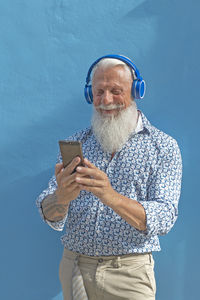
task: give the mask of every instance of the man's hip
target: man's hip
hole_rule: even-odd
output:
[[[132,254],[116,256],[112,256],[92,257],[75,253],[64,248],[63,256],[60,265],[59,275],[63,290],[64,300],[80,300],[78,299],[73,299],[71,292],[72,288],[72,277],[74,266],[76,261],[83,279],[84,287],[89,300],[145,300],[154,300],[155,298],[156,286],[154,272],[154,261],[151,253],[139,254]]]

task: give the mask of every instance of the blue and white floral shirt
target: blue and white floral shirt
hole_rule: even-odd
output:
[[[147,230],[143,231],[138,230],[129,224],[109,207],[105,205],[95,196],[91,192],[81,191],[79,197],[71,202],[69,208],[68,213],[64,219],[58,222],[51,222],[45,219],[41,207],[42,200],[48,195],[53,193],[57,187],[55,175],[50,179],[48,188],[43,191],[37,199],[36,202],[42,217],[53,229],[61,231],[66,224],[66,230],[65,235],[60,238],[66,249],[91,256],[112,255],[117,255],[133,253],[141,253],[161,250],[158,235],[164,235],[169,232],[176,220],[178,215],[178,203],[180,195],[182,171],[182,163],[180,151],[176,141],[173,138],[151,125],[142,112],[140,113],[137,129],[131,136],[121,150],[115,153],[113,159],[111,159],[111,153],[104,152],[94,135],[91,128],[83,130],[67,138],[67,140],[78,140],[82,142],[83,155],[101,170],[105,172],[110,180],[112,187],[119,193],[131,199],[137,200],[144,208],[146,213]],[[57,161],[62,162],[60,154]]]

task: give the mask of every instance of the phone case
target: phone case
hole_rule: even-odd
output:
[[[64,166],[65,167],[77,156],[79,156],[81,159],[81,163],[80,161],[79,165],[83,165],[83,160],[82,147],[81,142],[77,141],[68,141],[62,140],[64,141],[59,141],[60,151],[61,153]]]

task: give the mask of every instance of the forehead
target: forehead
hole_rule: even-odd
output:
[[[93,77],[92,84],[95,88],[95,86],[104,85],[112,85],[125,86],[130,85],[132,79],[130,74],[122,67],[124,66],[113,66],[115,67],[102,68],[100,67],[96,69],[94,74]]]

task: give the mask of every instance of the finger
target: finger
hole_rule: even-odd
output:
[[[95,187],[103,187],[105,184],[105,182],[101,180],[91,179],[92,178],[80,177],[78,175],[75,179],[76,182],[82,184],[80,185],[85,185]]]
[[[76,178],[76,176],[80,177],[83,177],[90,178],[90,176],[84,173],[80,173],[76,172],[74,173]]]
[[[63,172],[63,175],[70,175],[74,170],[80,162],[81,161],[80,157],[77,156],[77,157],[72,160],[68,166],[66,166]]]
[[[78,184],[76,183],[78,182],[73,182],[72,184],[64,189],[66,191],[64,192],[70,193],[76,190],[76,189],[80,189],[80,185]]]
[[[86,166],[93,169],[97,169],[97,167],[88,160],[89,159],[84,158],[84,161],[83,161]]]
[[[63,176],[62,177],[59,182],[60,183],[59,185],[63,187],[66,187],[70,185],[74,182],[75,182],[75,178],[76,176],[74,172],[72,175],[68,175],[67,177],[67,175]]]
[[[60,185],[62,185],[64,187],[70,186],[74,181],[75,183],[75,179],[77,175],[76,171],[75,173],[71,174],[73,175],[68,175],[62,176],[61,180],[59,181]],[[84,175],[85,174],[81,174],[80,177],[83,177]]]
[[[61,174],[58,174],[57,179],[58,186],[61,187],[61,186],[65,188],[69,186],[74,182],[75,182],[75,179],[77,175],[77,172],[74,173],[70,175],[65,175],[63,171]],[[79,177],[81,177],[85,176],[84,174],[80,174]]]
[[[60,173],[63,168],[64,168],[63,163],[59,163],[55,165],[55,176],[56,176]]]
[[[80,189],[83,190],[93,193],[95,195],[100,195],[101,193],[101,188],[88,186],[84,185],[80,185]]]
[[[84,174],[82,175],[93,177],[97,179],[104,179],[105,175],[102,171],[95,167],[95,169],[85,168],[87,167],[82,167],[78,166],[76,170],[76,171],[78,174],[79,175]]]
[[[76,171],[75,173],[74,173],[70,175],[63,175],[62,178],[61,182],[63,183],[64,182],[68,182],[68,185],[72,183],[73,182],[75,182],[75,178],[77,177],[77,173],[78,175],[78,177],[86,177],[85,174],[78,174]]]

